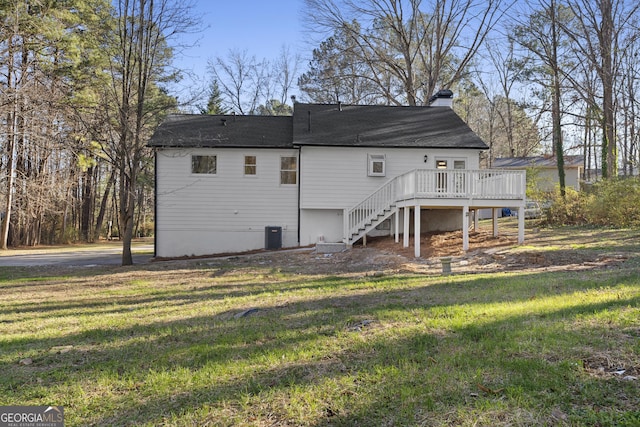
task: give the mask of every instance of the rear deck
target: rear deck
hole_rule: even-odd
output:
[[[498,234],[497,223],[499,210],[505,207],[518,210],[518,243],[524,243],[524,209],[526,202],[526,172],[513,170],[494,170],[490,169],[472,170],[417,169],[393,178],[358,204],[344,211],[344,242],[350,245],[363,238],[383,221],[389,218],[394,218],[396,241],[399,241],[400,210],[403,216],[403,247],[409,247],[409,229],[411,210],[414,216],[414,236],[420,236],[421,208],[438,209],[462,209],[463,250],[468,250],[469,244],[468,232],[470,224],[470,211],[476,211],[483,208],[491,208],[493,212],[494,235]],[[415,238],[415,256],[420,257],[420,238]]]

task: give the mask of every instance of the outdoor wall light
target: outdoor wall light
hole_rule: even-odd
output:
[[[428,159],[428,155],[424,155],[424,163],[427,163]]]

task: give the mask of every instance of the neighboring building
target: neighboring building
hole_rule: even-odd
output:
[[[533,157],[498,158],[494,160],[493,167],[497,169],[534,169],[536,176],[536,182],[539,190],[546,191],[552,191],[559,187],[559,178],[556,158],[553,156],[536,156]],[[584,156],[580,155],[569,155],[564,157],[565,186],[580,190],[580,185],[583,175]]]
[[[156,257],[233,253],[265,248],[292,247],[336,242],[349,245],[369,235],[404,235],[403,246],[409,246],[409,232],[463,229],[468,249],[468,211],[480,207],[524,207],[525,171],[479,170],[479,154],[487,147],[449,107],[403,107],[305,104],[295,103],[293,117],[172,115],[158,128],[150,143],[156,150]],[[419,256],[420,246],[417,238],[415,253]],[[443,101],[449,101],[450,93],[444,92]],[[519,240],[524,238],[522,222]]]

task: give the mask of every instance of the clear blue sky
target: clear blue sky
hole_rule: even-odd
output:
[[[258,59],[275,59],[284,45],[288,46],[291,51],[305,54],[306,47],[303,38],[301,14],[304,4],[304,0],[238,0],[234,1],[210,0],[194,0],[194,15],[202,20],[204,30],[197,34],[190,34],[183,37],[188,44],[199,39],[196,46],[184,50],[181,55],[177,55],[175,63],[181,69],[190,70],[203,81],[207,81],[209,76],[206,69],[207,61],[217,56],[225,57],[231,49],[247,51],[250,56],[254,55]]]

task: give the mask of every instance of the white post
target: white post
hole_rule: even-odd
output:
[[[403,247],[405,248],[409,247],[409,228],[410,208],[407,206],[403,208],[403,217],[404,221],[403,228],[404,233],[403,236]]]
[[[493,237],[498,237],[499,234],[498,229],[498,214],[499,212],[497,208],[492,208],[493,226]]]
[[[464,205],[466,206],[463,206],[462,217],[463,244],[463,249],[465,252],[468,251],[469,247],[469,206]]]
[[[344,209],[343,210],[343,234],[344,242],[348,244],[349,244],[350,239],[349,228],[349,220],[348,209],[346,208]]]
[[[525,214],[524,210],[525,210],[524,206],[522,206],[518,208],[518,244],[523,244],[524,242],[524,232]]]
[[[420,205],[416,205],[414,209],[414,254],[416,258],[420,258],[420,228],[421,224],[420,217],[421,209]]]
[[[399,208],[395,206],[394,213],[394,229],[395,227],[394,233],[394,237],[395,243],[399,243]]]

